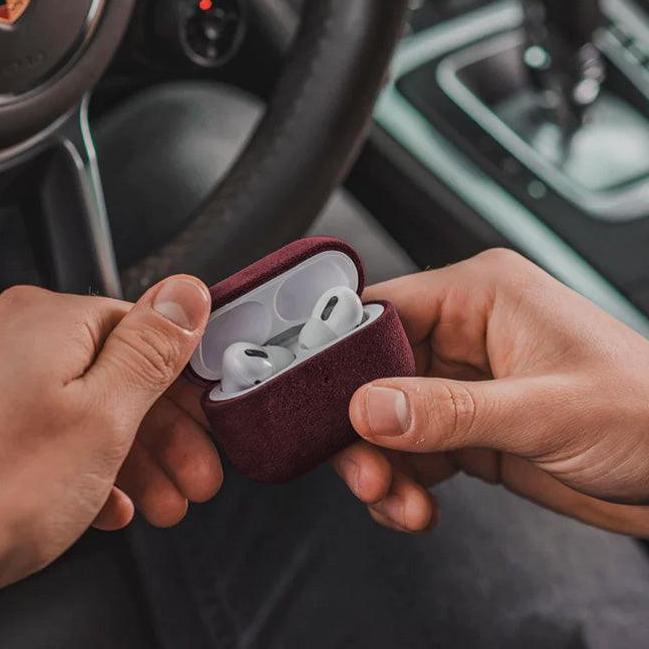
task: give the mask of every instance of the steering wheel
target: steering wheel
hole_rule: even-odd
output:
[[[32,187],[39,198],[51,256],[50,284],[59,291],[87,292],[89,287],[108,295],[133,299],[162,277],[179,272],[195,274],[212,283],[281,244],[307,228],[347,170],[365,132],[394,47],[400,36],[407,0],[306,0],[301,25],[263,120],[241,156],[182,233],[147,258],[121,273],[117,268],[87,114],[88,96],[109,63],[128,26],[135,0],[0,0],[0,175],[16,169],[33,175]],[[45,154],[51,157],[46,172],[35,164]]]

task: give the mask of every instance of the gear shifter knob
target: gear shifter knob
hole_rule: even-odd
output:
[[[528,46],[525,56],[525,62],[535,83],[547,98],[549,107],[555,115],[559,124],[569,130],[576,128],[582,123],[585,110],[598,99],[606,74],[603,58],[594,44],[597,30],[603,23],[600,0],[524,0]]]

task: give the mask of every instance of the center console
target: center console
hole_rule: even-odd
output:
[[[422,2],[412,21],[412,33],[405,39],[396,61],[394,80],[384,95],[376,116],[379,124],[431,173],[513,246],[645,334],[649,335],[649,188],[649,16],[642,5],[630,0],[509,0],[491,2]]]

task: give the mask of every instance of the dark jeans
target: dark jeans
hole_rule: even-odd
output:
[[[327,468],[286,487],[257,486],[229,473],[223,493],[212,503],[194,508],[184,524],[171,531],[154,530],[139,521],[126,535],[88,534],[71,552],[44,573],[0,593],[0,648],[7,649],[145,648],[150,646],[175,648],[353,649],[493,648],[605,648],[649,646],[649,561],[639,543],[588,528],[536,508],[508,494],[467,479],[456,479],[439,490],[444,511],[440,529],[423,536],[402,536],[376,527]]]

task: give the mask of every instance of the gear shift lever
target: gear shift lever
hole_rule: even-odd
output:
[[[548,108],[553,112],[559,124],[569,131],[579,127],[583,122],[586,109],[598,99],[606,73],[605,64],[600,53],[593,43],[596,31],[603,22],[599,0],[524,0],[528,46],[525,52],[525,63],[537,88],[542,91]]]

